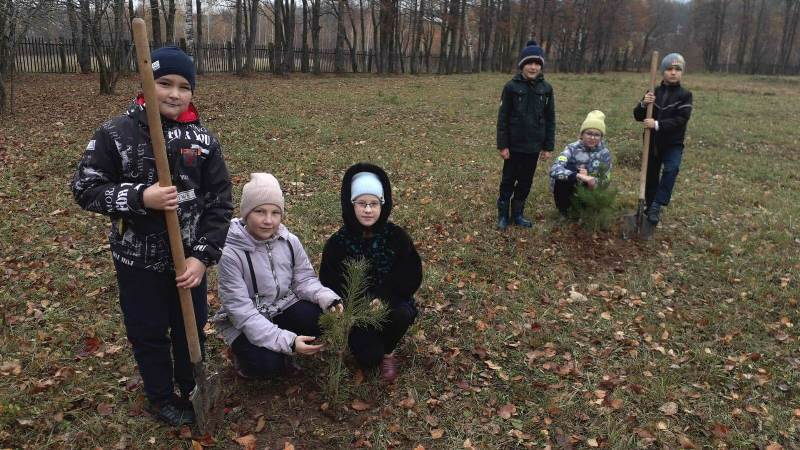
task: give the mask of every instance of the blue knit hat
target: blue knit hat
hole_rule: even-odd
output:
[[[151,55],[153,73],[154,79],[167,75],[175,74],[184,77],[189,83],[193,92],[195,85],[195,68],[192,59],[184,52],[180,49],[174,46],[166,46],[153,51]]]
[[[383,205],[384,201],[384,195],[383,186],[377,175],[371,172],[360,172],[353,175],[351,186],[351,201],[355,201],[359,196],[369,194],[376,196]]]
[[[532,60],[537,59],[539,60],[541,65],[544,66],[544,53],[542,48],[538,44],[535,40],[530,40],[522,50],[519,57],[518,68],[521,69],[526,64]]]
[[[679,67],[681,71],[685,71],[685,60],[681,54],[677,53],[670,53],[663,58],[660,67],[660,71],[662,72],[666,71],[669,67],[675,66]]]

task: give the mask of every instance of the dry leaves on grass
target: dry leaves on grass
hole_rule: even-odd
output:
[[[257,438],[252,434],[247,434],[249,435],[242,436],[234,439],[234,441],[238,443],[242,448],[244,450],[256,450]]]
[[[358,399],[354,399],[351,404],[351,408],[356,411],[363,411],[367,410],[371,408],[370,404]]]
[[[664,415],[669,416],[675,415],[678,411],[678,405],[674,402],[668,402],[664,404],[658,409],[664,414]]]
[[[508,403],[502,406],[498,409],[498,415],[502,418],[507,420],[511,418],[512,416],[516,414],[517,410],[516,405]]]

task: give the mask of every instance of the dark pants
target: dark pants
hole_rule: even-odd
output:
[[[513,194],[513,199],[521,202],[525,201],[530,191],[535,171],[538,163],[539,153],[529,153],[511,152],[509,159],[505,160],[503,165],[499,199],[501,201],[507,201],[511,199]]]
[[[571,207],[572,198],[576,189],[577,181],[563,180],[555,180],[553,193],[555,204],[561,214],[566,215]]]
[[[119,297],[128,339],[132,346],[134,357],[139,367],[146,396],[152,403],[158,403],[167,399],[174,394],[174,383],[178,384],[181,394],[188,395],[195,386],[174,272],[159,273],[143,269],[131,267],[115,261],[119,291]],[[191,290],[195,316],[202,350],[204,348],[205,337],[203,329],[207,321],[207,284],[205,276],[200,285]]]
[[[405,300],[390,302],[388,317],[380,330],[370,327],[352,329],[349,336],[349,348],[360,366],[367,368],[375,367],[380,363],[384,355],[391,353],[397,346],[404,335],[415,319],[418,313],[414,299],[413,298]]]
[[[649,155],[645,194],[647,205],[657,202],[662,205],[669,205],[673,189],[679,172],[683,150],[683,146],[676,146],[664,149],[660,149],[656,152],[651,151]]]
[[[247,340],[246,335],[242,334],[234,340],[231,346],[241,369],[247,376],[262,378],[270,378],[282,375],[287,370],[287,355],[254,345]],[[318,322],[322,311],[318,305],[305,301],[299,301],[282,313],[272,318],[272,322],[280,328],[291,331],[299,335],[319,337],[321,332]]]

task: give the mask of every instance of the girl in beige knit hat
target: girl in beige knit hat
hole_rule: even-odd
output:
[[[285,202],[278,180],[269,173],[252,173],[250,181],[243,187],[239,218],[234,219],[231,223],[219,267],[219,296],[223,306],[215,318],[218,332],[230,347],[228,353],[239,375],[245,377],[269,378],[290,372],[293,367],[287,355],[312,355],[322,350],[322,346],[311,343],[321,332],[317,321],[324,310],[342,311],[341,300],[337,294],[321,284],[298,237],[290,232],[282,222],[285,211]]]

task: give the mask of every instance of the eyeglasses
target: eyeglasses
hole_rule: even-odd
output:
[[[365,209],[369,208],[372,209],[376,209],[380,207],[381,203],[376,201],[374,202],[357,201],[352,203],[357,207],[361,209]]]
[[[584,135],[588,137],[595,138],[601,138],[602,136],[602,134],[601,133],[593,132],[584,132]]]

